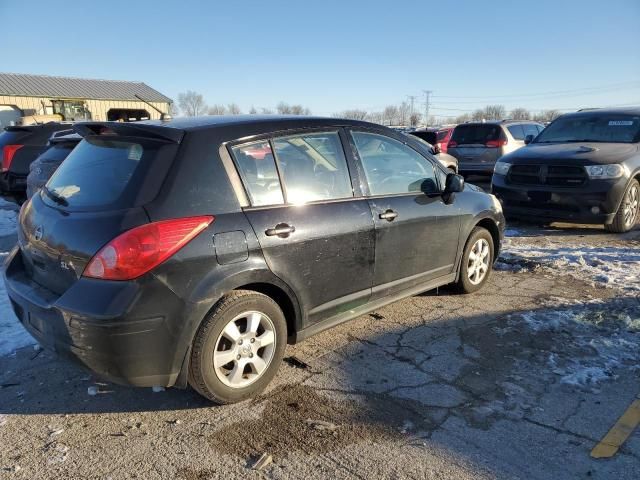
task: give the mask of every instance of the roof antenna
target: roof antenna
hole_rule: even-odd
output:
[[[172,118],[169,114],[162,111],[146,100],[144,99],[140,96],[136,94],[134,94],[135,97],[149,106],[155,110],[160,114],[160,120],[169,120]]]

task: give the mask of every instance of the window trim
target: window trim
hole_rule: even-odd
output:
[[[409,142],[404,140],[409,140],[411,139],[397,138],[394,136],[388,135],[386,131],[374,128],[358,127],[348,127],[346,129],[350,141],[350,145],[354,158],[362,172],[362,176],[364,183],[363,196],[368,199],[375,199],[393,197],[412,197],[424,195],[430,196],[437,196],[442,194],[443,186],[440,180],[440,176],[437,174],[436,169],[440,169],[443,174],[448,174],[438,162],[430,159],[424,155]],[[364,166],[353,137],[352,132],[360,132],[374,134],[394,140],[404,145],[412,150],[432,166],[436,183],[440,191],[427,194],[421,191],[390,194],[372,194],[369,185]]]

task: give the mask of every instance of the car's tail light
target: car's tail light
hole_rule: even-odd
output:
[[[457,142],[453,141],[449,141],[447,145],[447,148],[456,148],[458,146]]]
[[[507,145],[508,141],[507,139],[500,139],[498,140],[490,140],[485,143],[485,146],[491,148],[496,148]]]
[[[3,147],[2,164],[2,172],[7,172],[10,168],[11,164],[16,153],[19,149],[23,147],[23,145],[6,145]]]
[[[99,251],[90,261],[83,272],[83,276],[87,277],[110,280],[130,280],[138,277],[146,273],[170,257],[211,224],[214,220],[214,216],[199,216],[154,222],[137,227],[127,231],[112,240]]]

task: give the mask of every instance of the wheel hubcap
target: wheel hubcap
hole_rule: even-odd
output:
[[[273,358],[276,342],[275,328],[270,318],[262,312],[250,311],[237,316],[227,324],[217,339],[213,357],[214,370],[219,380],[226,385],[233,388],[244,388],[259,379],[267,369]]]
[[[623,210],[623,218],[625,226],[629,227],[634,225],[638,215],[638,211],[640,206],[640,190],[637,185],[633,185],[631,189],[628,192],[625,199]]]
[[[489,270],[490,260],[490,248],[486,239],[479,239],[474,244],[471,250],[468,258],[467,273],[469,281],[475,285],[479,284],[485,277]]]

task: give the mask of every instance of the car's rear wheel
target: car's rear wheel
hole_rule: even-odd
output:
[[[637,223],[640,212],[640,185],[638,181],[633,178],[629,183],[617,212],[612,223],[608,224],[605,224],[605,230],[616,233],[623,233],[632,229],[635,225]]]
[[[286,345],[287,328],[285,318],[277,303],[267,296],[257,292],[238,290],[227,295],[219,302],[204,320],[199,328],[193,343],[189,373],[189,382],[196,391],[205,397],[217,403],[233,403],[255,396],[265,388],[275,375],[281,362]]]
[[[489,278],[492,268],[494,256],[494,248],[493,239],[489,231],[481,227],[475,227],[472,231],[466,243],[461,262],[459,278],[456,284],[458,290],[464,293],[472,293],[482,288]]]

